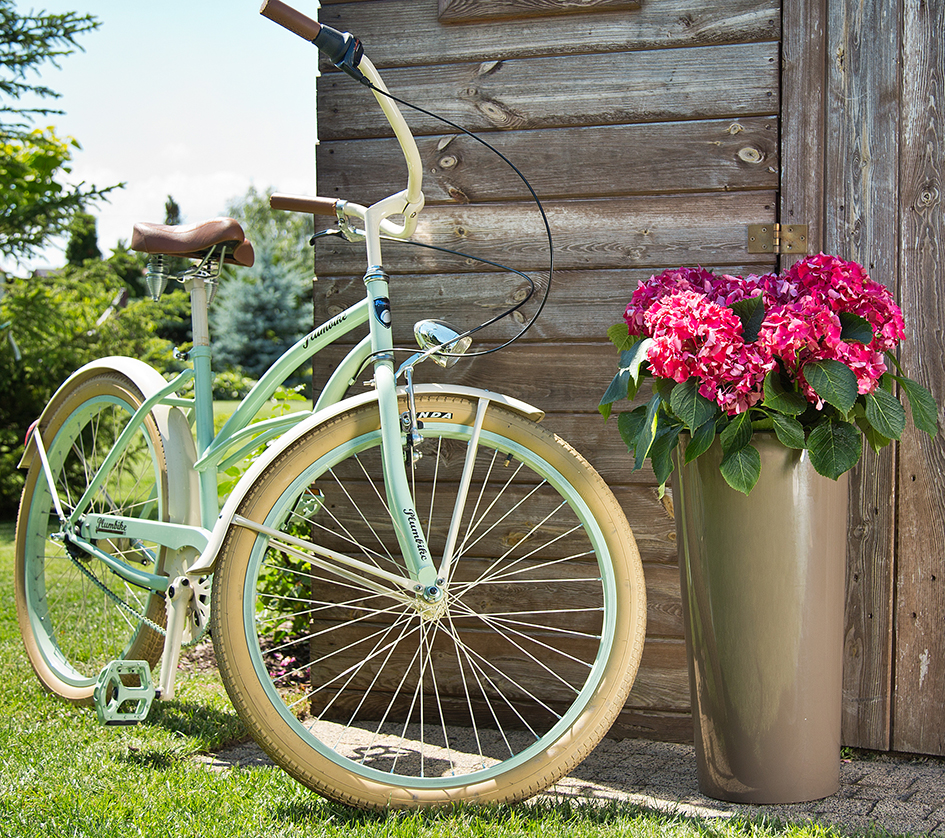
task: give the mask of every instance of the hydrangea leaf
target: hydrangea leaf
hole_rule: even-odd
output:
[[[750,444],[738,450],[725,455],[720,465],[721,474],[730,487],[747,495],[755,485],[760,475],[761,469],[761,460],[759,452]]]
[[[880,387],[865,396],[866,410],[866,418],[872,427],[883,436],[893,439],[899,439],[905,427],[906,419],[904,408],[895,396]]]
[[[621,351],[618,371],[602,397],[598,406],[599,411],[606,419],[610,417],[612,403],[625,398],[633,398],[636,394],[639,386],[641,365],[646,361],[646,352],[653,339],[634,336],[628,348]]]
[[[800,422],[791,416],[775,413],[771,418],[775,433],[779,441],[785,446],[796,449],[802,449],[806,447],[806,443],[804,429]]]
[[[811,462],[817,472],[835,481],[841,475],[855,466],[861,457],[862,445],[859,432],[855,426],[850,423],[830,420],[815,426],[808,436],[808,448],[810,452]]]
[[[689,463],[707,450],[712,444],[716,436],[715,419],[706,422],[695,431],[685,449],[684,463]]]
[[[747,343],[752,343],[757,340],[765,315],[762,295],[736,301],[728,307],[738,316],[742,324],[742,338]]]
[[[930,392],[924,387],[913,380],[904,376],[894,376],[895,380],[900,384],[908,397],[914,423],[916,428],[934,437],[938,432],[938,425],[937,420],[938,408]]]
[[[635,452],[636,447],[641,428],[645,422],[647,410],[646,406],[641,406],[631,411],[621,413],[618,418],[618,430],[628,449],[631,453]]]
[[[650,449],[650,458],[658,484],[663,487],[671,475],[674,468],[672,453],[677,444],[679,435],[682,429],[679,425],[667,427],[659,432]]]
[[[635,454],[635,470],[640,470],[649,454],[656,436],[660,405],[664,402],[659,394],[655,393],[646,406],[646,413],[644,422],[638,433]]]
[[[803,368],[804,377],[815,392],[826,402],[836,408],[844,415],[850,412],[858,394],[858,386],[856,376],[850,368],[841,362],[831,359],[806,364]]]
[[[780,373],[776,371],[770,371],[764,378],[764,395],[763,406],[779,413],[795,416],[800,415],[809,407],[809,403],[801,393],[786,389]]]
[[[852,312],[840,312],[838,316],[841,324],[841,339],[848,342],[856,342],[864,344],[868,344],[872,342],[874,335],[873,329],[868,320]]]
[[[633,340],[638,340],[640,336],[630,336],[628,324],[624,322],[615,324],[608,328],[607,333],[608,338],[618,349],[622,351],[629,348]]]
[[[746,447],[750,443],[753,433],[749,412],[745,411],[733,418],[720,433],[720,443],[725,456],[732,454]]]
[[[697,378],[692,377],[686,381],[675,385],[670,396],[670,406],[675,414],[690,432],[694,432],[707,422],[715,418],[719,412],[716,404],[702,396],[699,392],[699,382]]]

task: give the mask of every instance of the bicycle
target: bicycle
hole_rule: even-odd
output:
[[[402,115],[356,38],[313,21],[278,0],[266,0],[261,13],[314,44],[338,67],[371,87],[405,154],[407,188],[368,207],[341,200],[275,195],[273,207],[333,217],[344,237],[365,243],[365,299],[318,326],[275,362],[215,435],[207,302],[224,262],[252,265],[253,249],[234,220],[218,219],[190,228],[136,224],[132,247],[150,254],[148,282],[156,296],[171,277],[190,291],[194,339],[187,369],[170,381],[137,359],[111,357],[90,363],[65,381],[30,432],[22,466],[28,468],[16,533],[16,596],[20,628],[31,664],[46,688],[70,701],[94,704],[103,724],[128,724],[144,720],[154,699],[172,700],[181,647],[210,631],[224,684],[241,719],[268,755],[301,783],[333,800],[368,808],[441,805],[456,801],[514,802],[540,791],[572,769],[602,739],[626,700],[643,650],[646,594],[639,556],[625,516],[599,475],[572,448],[539,425],[541,411],[516,399],[483,389],[414,382],[414,367],[429,359],[446,367],[470,352],[471,335],[432,319],[414,327],[421,348],[395,369],[388,278],[381,259],[381,239],[409,240],[423,205],[419,151]],[[366,325],[368,332],[335,369],[309,412],[250,421],[291,372],[331,343]],[[216,473],[267,443],[219,508]],[[173,278],[162,268],[164,256],[189,256],[193,266]],[[349,385],[367,368],[373,377],[370,391],[347,396]],[[521,593],[534,590],[548,606],[537,607]],[[160,661],[160,681],[154,686],[150,669]]]

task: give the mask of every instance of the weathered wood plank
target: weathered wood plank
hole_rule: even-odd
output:
[[[684,638],[682,616],[679,569],[676,565],[671,566],[647,563],[644,567],[646,581],[647,603],[647,636],[653,638]]]
[[[411,346],[413,323],[424,318],[444,319],[458,327],[469,328],[506,309],[515,302],[512,296],[526,284],[522,281],[499,273],[425,273],[395,278],[391,287],[395,343]],[[522,342],[565,342],[593,339],[606,340],[606,328],[621,321],[624,311],[638,282],[658,273],[657,269],[640,268],[628,270],[576,271],[556,271],[545,309],[533,327],[521,338]],[[365,297],[362,278],[331,278],[320,272],[320,278],[313,288],[320,321],[334,315]],[[763,273],[771,269],[771,264],[758,263],[718,267],[718,272],[736,275]],[[488,340],[494,342],[507,339],[520,330],[520,324],[514,321],[490,328]],[[359,341],[363,333],[357,332],[342,338],[339,343],[348,346]],[[618,355],[614,349],[614,365]],[[481,342],[477,337],[474,346]]]
[[[652,711],[638,712],[631,708],[625,708],[619,715],[606,737],[613,739],[635,738],[656,741],[683,743],[692,744],[694,737],[694,733],[691,713],[687,711]],[[579,765],[571,775],[581,777],[581,768]]]
[[[555,267],[561,270],[661,268],[683,265],[717,266],[747,262],[747,224],[775,221],[776,193],[768,191],[625,197],[596,201],[550,201],[544,204],[555,245]],[[435,206],[424,211],[416,236],[421,241],[482,256],[524,271],[547,269],[547,243],[543,240],[541,221],[534,206],[516,204]],[[365,269],[362,249],[330,237],[318,243],[317,271],[326,276],[363,276]],[[442,270],[442,258],[418,249],[400,245],[387,247],[384,267],[393,275]],[[474,262],[465,267],[476,270]]]
[[[942,336],[945,308],[942,290],[945,285],[945,215],[942,204],[942,174],[945,169],[945,114],[942,103],[945,87],[941,33],[945,27],[945,6],[910,0],[903,5],[901,148],[901,296],[907,324],[907,337],[901,357],[908,374],[930,386],[939,408],[939,427],[945,427],[945,374],[941,360],[945,355]],[[900,446],[899,475],[899,514],[893,746],[896,750],[945,755],[945,645],[941,642],[945,615],[945,446],[941,432],[933,441],[909,428]]]
[[[541,200],[577,197],[586,198],[648,194],[776,189],[778,180],[777,119],[754,117],[743,119],[586,128],[565,128],[552,131],[517,131],[488,137],[492,146],[520,167]],[[418,145],[424,165],[424,194],[429,204],[527,200],[529,195],[519,175],[494,153],[467,136],[453,135],[423,139]],[[320,144],[317,155],[320,191],[326,196],[371,203],[398,189],[407,176],[402,152],[395,140],[347,140]]]
[[[889,198],[898,194],[896,126],[900,104],[898,23],[896,7],[887,3],[860,5],[833,0],[828,6],[828,101],[843,105],[827,109],[826,226],[824,243],[826,250],[863,263],[876,280],[887,284],[896,295],[898,233],[895,213],[887,212]],[[893,628],[891,604],[896,495],[892,451],[876,458],[867,450],[859,467],[851,474],[848,558],[848,579],[845,636],[847,666],[844,732],[848,743],[883,748],[889,740],[890,647]]]
[[[826,143],[825,108],[825,73],[827,38],[827,0],[782,0],[782,80],[781,143],[782,171],[780,219],[783,223],[808,224],[809,251],[814,254],[821,250],[824,239],[824,188]],[[781,262],[782,268],[787,268],[800,257],[783,256]]]
[[[625,707],[630,708],[663,711],[689,711],[690,701],[685,642],[681,640],[648,638],[645,643],[639,671]]]
[[[778,43],[748,44],[480,62],[388,70],[383,75],[388,88],[398,97],[472,131],[572,127],[711,118],[744,118],[777,113]],[[390,126],[368,91],[362,89],[346,75],[336,71],[322,75],[318,81],[319,140],[394,136]],[[415,136],[443,133],[443,122],[407,108],[404,112]]]
[[[503,21],[481,22],[474,26],[445,26],[437,21],[429,3],[392,1],[382,2],[340,2],[323,0],[318,20],[334,27],[351,31],[360,37],[368,54],[378,67],[436,64],[451,61],[482,61],[514,57],[614,52],[652,48],[778,40],[781,34],[777,0],[729,0],[725,3],[695,5],[689,0],[663,0],[643,3],[638,11],[602,12],[518,21],[514,27]]]
[[[438,19],[445,23],[465,23],[501,19],[615,10],[637,10],[640,5],[639,0],[438,0]]]

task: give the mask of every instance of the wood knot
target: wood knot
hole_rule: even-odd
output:
[[[738,157],[744,162],[752,164],[760,164],[765,158],[764,152],[752,146],[747,146],[739,150]]]

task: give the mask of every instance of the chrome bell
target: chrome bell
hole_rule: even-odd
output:
[[[425,351],[440,348],[443,352],[432,352],[430,356],[434,362],[445,368],[453,366],[472,344],[472,338],[468,336],[460,338],[461,332],[443,320],[427,319],[416,323],[414,327],[415,337],[421,349]]]

